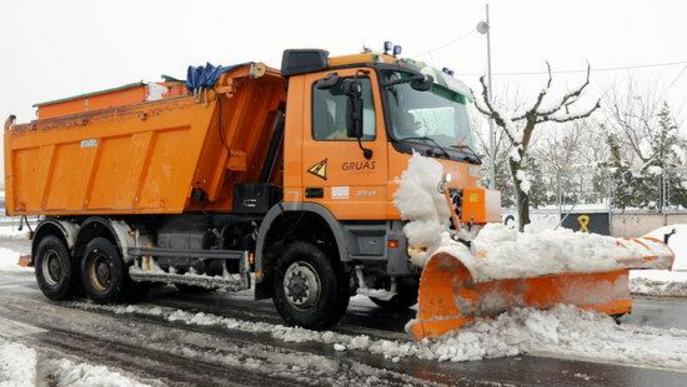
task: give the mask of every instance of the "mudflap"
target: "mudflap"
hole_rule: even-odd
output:
[[[420,280],[417,318],[407,325],[407,332],[416,339],[439,336],[453,330],[457,330],[483,317],[493,317],[509,309],[520,307],[547,309],[559,304],[571,304],[582,308],[614,315],[625,314],[631,312],[632,304],[629,288],[629,269],[625,268],[604,272],[580,273],[563,273],[527,278],[504,279],[478,282],[464,264],[456,256],[442,252],[434,255],[426,264]]]

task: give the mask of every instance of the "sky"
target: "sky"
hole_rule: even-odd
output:
[[[184,79],[187,66],[211,63],[224,65],[248,61],[261,61],[278,68],[283,48],[325,48],[335,55],[359,52],[365,46],[379,51],[386,39],[403,46],[403,56],[410,56],[440,68],[447,66],[472,87],[478,87],[476,75],[486,72],[486,38],[474,31],[476,24],[485,17],[484,1],[295,1],[157,1],[127,0],[73,1],[1,0],[0,53],[0,118],[15,113],[20,123],[32,120],[34,103],[121,85],[142,80],[157,80],[163,73]],[[684,117],[687,110],[687,34],[687,1],[525,1],[491,0],[489,4],[492,39],[492,54],[495,90],[536,90],[544,80],[542,75],[506,75],[502,73],[542,72],[548,59],[554,71],[583,69],[588,61],[592,66],[591,95],[601,95],[612,85],[622,84],[629,77],[656,89],[657,94],[669,102],[679,117]],[[554,74],[554,84],[560,91],[583,80],[583,73]],[[630,70],[594,71],[598,69],[671,63],[684,63]]]

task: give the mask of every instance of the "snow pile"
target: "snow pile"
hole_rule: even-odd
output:
[[[393,361],[412,356],[421,359],[458,362],[510,356],[523,353],[564,357],[584,358],[593,361],[612,362],[633,365],[667,368],[687,369],[687,331],[674,329],[663,329],[630,325],[617,325],[613,319],[604,314],[580,310],[576,307],[560,305],[549,310],[521,309],[510,310],[494,319],[479,320],[473,325],[435,339],[425,339],[419,342],[378,339],[365,335],[354,336],[328,331],[320,332],[260,322],[239,320],[210,314],[189,312],[170,308],[135,306],[122,307],[79,304],[86,308],[114,311],[116,313],[134,313],[155,316],[191,325],[218,326],[250,333],[261,333],[286,342],[318,342],[328,345],[334,351],[359,350],[382,356]]]
[[[140,383],[104,366],[97,366],[85,363],[75,363],[67,359],[53,360],[48,362],[48,372],[55,381],[57,387],[146,387],[150,385]]]
[[[445,253],[457,257],[470,271],[476,281],[513,278],[526,278],[565,272],[602,272],[628,266],[617,262],[635,258],[640,260],[629,262],[630,266],[640,264],[642,256],[648,255],[644,245],[632,242],[626,242],[620,247],[616,238],[589,233],[577,232],[568,229],[544,230],[538,233],[520,233],[502,224],[486,224],[474,240],[469,248],[446,237],[440,247],[434,253]],[[643,241],[648,246],[652,247],[655,255],[666,256],[670,253],[664,245]],[[659,260],[653,264],[658,268],[669,261]]]
[[[527,233],[537,234],[547,230],[554,230],[560,227],[561,220],[560,215],[556,214],[531,214],[531,223],[525,225],[524,230]],[[514,224],[509,226],[510,228],[514,228]]]
[[[399,187],[394,196],[395,204],[400,213],[402,219],[410,221],[403,228],[410,246],[423,247],[431,251],[439,247],[442,241],[441,235],[447,228],[447,222],[450,216],[449,208],[443,195],[439,192],[438,187],[443,177],[443,166],[434,159],[421,156],[415,152],[410,159],[407,168],[402,174],[399,183]],[[429,256],[425,253],[418,253],[411,257],[414,263],[421,267]]]
[[[20,255],[19,253],[15,251],[4,247],[0,247],[0,271],[33,271],[33,268],[19,266],[18,262]]]
[[[36,385],[36,366],[37,356],[36,351],[21,344],[6,342],[0,340],[0,387],[31,386]]]
[[[26,228],[20,231],[16,226],[0,226],[0,240],[29,240],[29,230]]]
[[[613,258],[627,257],[628,251],[618,247],[614,238],[593,234],[577,232],[568,229],[544,230],[538,233],[520,233],[501,224],[487,224],[472,242],[472,255],[485,259],[475,259],[476,280],[483,280],[527,277],[566,272],[587,272],[606,271],[620,267]],[[461,245],[455,243],[443,246],[441,250],[461,250]],[[464,252],[454,256],[465,258]]]
[[[630,272],[630,288],[632,293],[653,296],[678,297],[687,297],[687,272],[674,272],[658,270],[634,270]]]
[[[515,309],[501,315],[494,320],[479,322],[472,326],[445,336],[434,342],[424,342],[425,348],[435,355],[439,355],[439,360],[459,361],[464,360],[473,360],[525,353],[579,358],[628,364],[667,368],[687,368],[687,331],[672,329],[668,330],[628,325],[618,326],[611,317],[599,313],[584,311],[572,306],[560,305],[547,311],[531,309]]]

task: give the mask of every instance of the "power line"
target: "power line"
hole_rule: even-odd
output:
[[[682,69],[679,73],[669,85],[666,89],[670,89],[682,76],[687,69],[687,65],[682,68]]]
[[[436,47],[418,54],[412,55],[410,56],[411,58],[423,56],[446,47],[466,38],[473,34],[475,31],[474,29],[470,29],[468,32],[454,39]]]
[[[592,68],[593,72],[601,72],[625,70],[640,69],[662,67],[679,65],[683,65],[687,64],[687,60],[679,61],[646,64],[626,66],[607,67],[599,68]],[[508,76],[535,75],[543,75],[548,73],[544,71],[537,71],[535,72],[506,72],[494,73],[491,75]],[[567,70],[552,71],[552,73],[559,74],[584,73],[588,70],[585,69],[573,69]],[[485,75],[482,73],[456,73],[457,76],[480,76]]]

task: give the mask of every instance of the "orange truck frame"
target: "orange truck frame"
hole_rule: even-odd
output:
[[[410,263],[401,218],[393,202],[398,180],[413,151],[438,159],[453,177],[449,187],[459,219],[464,225],[500,221],[498,193],[479,187],[479,159],[471,149],[473,139],[466,110],[470,90],[450,75],[392,55],[372,52],[330,58],[327,50],[284,50],[281,72],[257,62],[222,68],[191,68],[186,82],[171,79],[155,84],[136,84],[37,105],[39,118],[27,124],[16,124],[10,119],[5,126],[5,161],[6,211],[10,216],[43,215],[33,234],[31,263],[42,292],[50,299],[61,300],[82,292],[97,303],[120,302],[142,294],[154,283],[171,283],[184,292],[227,287],[237,290],[250,288],[254,279],[256,299],[271,298],[286,323],[316,329],[332,326],[345,314],[351,294],[367,295],[384,308],[406,308],[416,303],[420,270]]]

